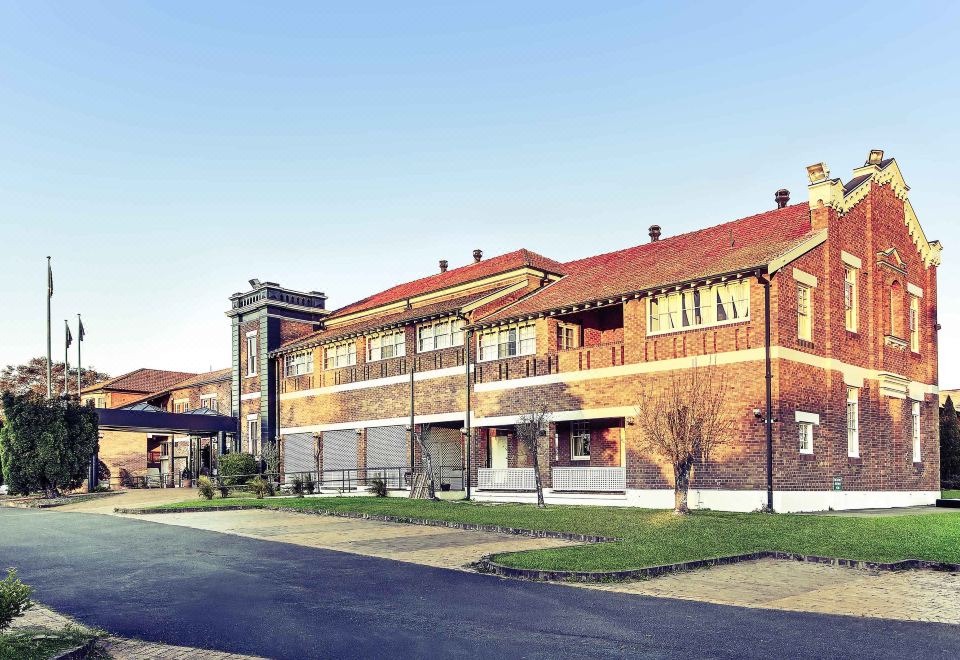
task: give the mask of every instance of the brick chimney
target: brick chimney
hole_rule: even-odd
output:
[[[820,162],[807,167],[809,183],[808,187],[811,225],[812,229],[822,229],[828,226],[831,219],[836,217],[838,209],[842,207],[843,195],[843,183],[838,179],[831,179],[829,170],[825,162]]]
[[[475,263],[479,263],[481,261],[482,257],[482,250],[478,249],[474,249],[472,254]]]
[[[661,234],[661,229],[660,225],[654,224],[649,227],[649,232],[650,242],[654,242],[659,241]]]
[[[444,259],[439,261],[439,263],[440,273],[444,273],[447,272],[448,268],[448,261]]]

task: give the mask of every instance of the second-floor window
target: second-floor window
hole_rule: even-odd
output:
[[[557,347],[560,351],[573,349],[579,347],[579,326],[565,323],[559,323],[557,327]]]
[[[405,331],[401,329],[368,337],[367,342],[367,361],[376,361],[405,355]]]
[[[716,325],[749,319],[750,307],[749,293],[751,284],[745,280],[737,280],[731,282],[653,296],[649,300],[649,312],[648,333],[669,332],[695,327]]]
[[[798,339],[806,341],[812,341],[812,306],[811,291],[810,287],[803,285],[798,285],[797,290],[797,307]]]
[[[206,394],[200,396],[200,407],[215,411],[219,411],[217,396],[216,394]]]
[[[850,266],[845,266],[844,292],[845,314],[845,326],[848,331],[856,332],[858,327],[858,307],[857,274],[857,270]]]
[[[180,400],[175,400],[173,406],[173,412],[178,413],[184,413],[189,411],[190,409],[189,399],[182,399]]]
[[[255,376],[257,373],[257,336],[255,332],[253,333],[248,333],[246,337],[246,351],[247,373],[248,376]]]
[[[324,351],[324,369],[331,369],[356,365],[356,342],[350,341],[326,347]]]
[[[920,352],[920,338],[919,315],[919,298],[912,295],[910,297],[910,315],[909,319],[910,327],[910,345],[913,352]]]
[[[295,354],[285,356],[284,361],[284,372],[286,377],[292,377],[312,373],[313,371],[313,356],[311,352]]]
[[[479,338],[479,360],[484,361],[524,355],[533,355],[536,351],[536,332],[534,323],[519,325],[496,328],[482,332]]]
[[[425,352],[463,345],[464,341],[464,321],[460,319],[448,318],[418,326],[418,352]]]

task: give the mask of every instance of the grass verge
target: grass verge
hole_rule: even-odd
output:
[[[170,509],[243,505],[280,507],[295,510],[325,509],[335,511],[400,516],[624,538],[622,542],[509,553],[496,556],[495,560],[508,566],[548,570],[597,571],[626,570],[766,550],[870,561],[888,562],[911,558],[960,564],[960,516],[957,512],[878,517],[828,516],[697,511],[680,518],[667,511],[612,507],[550,507],[542,510],[527,504],[482,504],[462,502],[434,502],[396,498],[347,497],[315,499],[239,499],[179,502],[156,507]]]
[[[61,653],[85,644],[100,635],[85,629],[73,626],[69,626],[60,630],[52,630],[44,628],[18,628],[0,634],[0,660],[46,660]],[[109,657],[95,652],[89,657],[94,658]]]
[[[946,498],[960,499],[960,490],[943,490],[941,497]]]

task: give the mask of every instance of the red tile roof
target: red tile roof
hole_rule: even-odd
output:
[[[427,293],[463,284],[497,274],[528,267],[556,274],[564,274],[563,265],[558,262],[526,249],[522,249],[461,267],[395,286],[334,311],[328,319],[385,305]]]
[[[141,368],[131,372],[94,384],[83,389],[82,393],[104,390],[134,392],[147,394],[162,390],[177,382],[198,375],[194,373],[170,371],[145,368]]]
[[[709,276],[740,271],[766,264],[789,251],[812,235],[808,203],[801,203],[654,242],[566,263],[563,267],[568,274],[561,279],[479,320],[483,323],[508,319],[576,304]]]
[[[174,390],[181,389],[205,383],[230,380],[232,373],[232,368],[226,368],[224,369],[193,375],[185,379],[174,382],[167,386],[155,391],[150,392],[143,396],[127,403],[125,406],[134,405],[138,403],[148,401],[157,397],[168,393]]]

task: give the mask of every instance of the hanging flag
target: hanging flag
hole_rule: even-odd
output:
[[[78,332],[78,341],[83,341],[85,337],[85,330],[81,320],[78,314],[78,325],[79,323]]]
[[[65,319],[65,333],[66,348],[69,348],[72,344],[73,338],[68,324]]]
[[[48,298],[53,296],[53,281],[52,268],[48,257]]]

